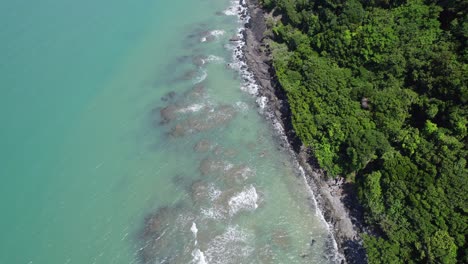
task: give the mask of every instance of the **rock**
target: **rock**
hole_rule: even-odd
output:
[[[282,112],[281,104],[271,104],[276,116],[282,116],[284,120],[278,119],[286,130],[292,150],[296,152],[299,162],[306,172],[307,178],[309,185],[314,191],[317,202],[322,211],[327,222],[331,223],[335,231],[334,238],[337,241],[340,253],[344,253],[344,243],[357,236],[358,226],[354,226],[347,210],[342,201],[343,196],[337,192],[338,196],[333,196],[329,193],[333,192],[323,182],[326,177],[323,172],[317,169],[312,169],[309,163],[313,159],[308,156],[306,150],[301,147],[301,143],[295,140],[291,135],[295,135],[292,126],[288,120],[289,113],[282,115],[278,115],[275,110]],[[271,54],[265,52],[266,50],[259,49],[263,41],[266,27],[263,11],[258,6],[258,1],[248,0],[248,11],[251,18],[246,26],[247,27],[243,34],[246,44],[243,48],[246,62],[255,77],[259,81],[260,87],[259,92],[260,96],[265,96],[270,93],[273,97],[280,96],[279,100],[286,97],[279,84],[269,73],[271,65]],[[350,259],[354,263],[365,263],[365,253],[364,258],[354,259],[350,255]],[[361,102],[361,108],[367,109],[371,105],[366,99]],[[337,221],[332,221],[332,219],[340,219]]]
[[[168,105],[170,106],[165,107],[160,110],[160,115],[162,120],[161,123],[167,123],[171,121],[176,118],[177,115],[176,115],[179,108],[177,106],[173,105]]]
[[[196,203],[202,203],[208,199],[209,197],[208,193],[209,189],[207,185],[202,181],[195,181],[191,186],[190,191],[191,189],[191,197],[193,202]]]
[[[272,237],[272,241],[274,245],[284,250],[288,249],[291,245],[291,239],[289,235],[286,230],[281,229],[277,229],[273,232]]]
[[[198,73],[198,71],[196,70],[188,70],[190,71],[186,71],[179,79],[180,80],[190,80],[196,77]]]
[[[181,210],[181,208],[176,206],[177,207],[161,207],[155,212],[147,216],[145,219],[142,235],[140,237],[141,246],[138,253],[142,263],[168,263],[181,263],[179,257],[184,249],[183,244],[176,242],[184,238],[185,233],[180,231],[185,230],[189,230],[191,224],[194,216],[186,215],[181,216],[185,210]],[[165,235],[171,233],[171,238]]]
[[[201,174],[205,176],[216,172],[220,172],[224,170],[225,166],[227,166],[227,163],[222,161],[215,160],[208,158],[206,158],[202,160],[199,166],[199,170]]]
[[[204,97],[205,93],[205,85],[202,83],[198,83],[190,90],[185,93],[185,97],[186,97],[189,99],[195,99]]]
[[[171,91],[169,92],[163,96],[162,95],[161,100],[165,102],[169,100],[171,100],[176,96],[176,92],[175,91]]]
[[[206,57],[202,55],[197,55],[192,58],[192,63],[197,66],[199,67],[205,64],[205,61]]]
[[[240,41],[241,39],[239,36],[235,35],[236,36],[232,36],[229,40],[229,41],[234,42]]]
[[[232,168],[227,169],[223,175],[225,179],[225,181],[228,186],[232,186],[236,184],[242,184],[250,177],[254,175],[254,171],[247,166],[243,165],[239,165],[235,166],[230,167]]]
[[[314,240],[313,238],[310,243],[310,246],[313,246],[316,242],[315,238]]]
[[[196,143],[194,147],[194,151],[199,152],[206,152],[210,150],[212,146],[210,142],[207,140],[202,140],[197,143]]]
[[[170,135],[175,137],[179,137],[212,129],[221,125],[228,123],[236,114],[235,107],[228,105],[223,105],[212,110],[206,109],[198,115],[190,117],[178,124],[171,130]]]

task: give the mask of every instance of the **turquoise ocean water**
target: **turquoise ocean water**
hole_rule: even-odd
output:
[[[263,117],[249,86],[238,69],[239,63],[233,59],[233,51],[239,43],[229,41],[241,25],[234,8],[236,3],[223,0],[156,1],[90,0],[76,1],[66,0],[18,1],[0,1],[0,161],[0,205],[2,233],[0,241],[0,263],[333,263],[335,254],[330,234],[287,150],[281,148],[272,124]]]

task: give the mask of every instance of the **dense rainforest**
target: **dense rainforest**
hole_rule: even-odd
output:
[[[273,15],[267,20],[274,68],[279,82],[286,93],[291,110],[294,130],[303,143],[310,148],[322,169],[331,177],[341,176],[356,184],[360,201],[365,209],[365,221],[377,231],[372,235],[363,235],[369,263],[468,263],[467,227],[468,209],[467,131],[468,97],[467,80],[468,0],[262,0],[262,7]]]

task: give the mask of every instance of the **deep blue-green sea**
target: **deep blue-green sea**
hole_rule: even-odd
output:
[[[0,263],[49,264],[70,263],[333,263],[336,259],[334,239],[287,148],[281,147],[281,135],[261,108],[266,101],[255,97],[257,88],[237,57],[242,42],[229,40],[237,34],[245,21],[238,16],[238,3],[227,0],[188,0],[184,1],[128,0],[17,0],[0,2],[0,227]]]

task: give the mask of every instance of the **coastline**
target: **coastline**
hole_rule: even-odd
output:
[[[364,229],[362,211],[357,201],[356,192],[353,185],[342,180],[327,179],[324,171],[319,168],[314,159],[296,136],[292,126],[291,117],[286,95],[280,86],[272,67],[272,60],[268,45],[265,41],[264,33],[267,29],[265,13],[259,6],[258,0],[240,0],[240,4],[245,8],[249,18],[242,33],[245,44],[242,48],[245,62],[258,85],[257,101],[263,103],[265,115],[284,130],[285,140],[299,166],[303,169],[305,180],[314,194],[317,206],[323,215],[331,230],[339,254],[338,261],[345,263],[367,263],[366,256],[360,236]]]

